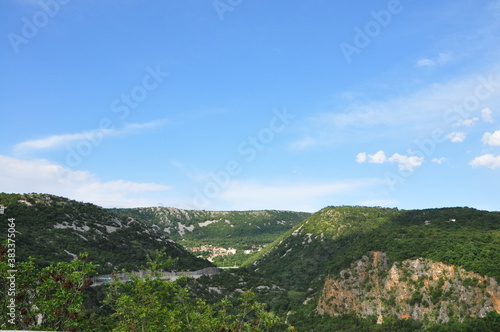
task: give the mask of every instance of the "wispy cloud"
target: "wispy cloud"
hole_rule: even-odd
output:
[[[148,198],[148,193],[165,191],[172,188],[163,184],[134,182],[122,180],[109,181],[105,182],[98,179],[97,175],[84,171],[73,171],[51,163],[45,160],[39,160],[29,161],[0,155],[0,191],[6,192],[25,193],[29,192],[48,193],[62,196],[81,201],[90,202],[106,207],[131,207],[155,205],[158,200]]]
[[[289,145],[291,150],[301,150],[319,146],[329,146],[335,144],[363,140],[372,140],[376,138],[409,135],[413,136],[430,133],[437,128],[443,129],[459,125],[472,126],[480,115],[484,121],[488,121],[490,113],[479,108],[471,110],[469,105],[466,110],[464,104],[469,103],[479,91],[489,93],[487,98],[488,102],[494,105],[500,103],[500,91],[497,87],[500,75],[496,66],[488,72],[452,80],[442,83],[433,83],[407,94],[384,100],[372,100],[368,101],[340,98],[336,103],[344,106],[334,106],[331,111],[318,113],[304,120],[299,131],[302,135]],[[480,77],[484,80],[492,80],[492,86],[484,87]]]
[[[436,64],[437,63],[433,60],[426,58],[422,58],[424,59],[420,59],[416,62],[416,66],[420,67],[431,66],[435,66]]]
[[[417,61],[415,65],[418,67],[434,67],[443,65],[447,63],[452,60],[452,56],[448,53],[441,53],[437,56],[432,58],[422,58],[418,60]]]
[[[161,126],[166,123],[166,119],[162,119],[144,123],[135,123],[127,124],[123,127],[118,129],[111,126],[107,126],[97,129],[78,133],[55,135],[39,139],[25,141],[17,144],[13,147],[14,154],[18,156],[43,150],[54,150],[62,148],[66,146],[71,146],[83,140],[100,143],[104,138],[109,137],[141,133],[139,132]]]
[[[447,158],[443,157],[439,158],[433,158],[431,161],[431,162],[439,164],[442,164],[445,160],[446,162]]]
[[[475,125],[479,119],[478,117],[473,117],[475,118],[462,119],[458,119],[456,123],[452,126],[457,127],[462,126],[467,127],[471,127]]]
[[[453,127],[465,126],[466,127],[471,127],[477,124],[480,119],[479,117],[471,117],[473,118],[468,118],[458,119],[453,125]],[[485,108],[480,111],[481,118],[483,122],[488,123],[492,123],[494,122],[493,117],[493,113],[489,108]]]
[[[239,209],[275,209],[314,212],[325,206],[333,204],[338,204],[342,201],[342,197],[347,194],[352,194],[370,187],[381,185],[386,185],[385,180],[381,179],[370,178],[368,179],[354,179],[334,182],[314,183],[304,183],[266,184],[256,181],[233,181],[228,187],[218,198],[225,209],[231,209],[235,207]]]

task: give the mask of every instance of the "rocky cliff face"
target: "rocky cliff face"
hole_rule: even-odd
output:
[[[494,278],[484,277],[476,273],[466,271],[457,267],[424,259],[407,260],[390,264],[385,253],[381,252],[373,252],[355,262],[348,269],[342,270],[337,277],[330,276],[326,279],[322,295],[317,306],[317,310],[320,314],[337,315],[349,313],[355,313],[362,317],[376,315],[380,324],[385,317],[394,316],[405,319],[412,318],[416,320],[437,323],[447,323],[451,318],[462,321],[467,317],[485,317],[488,312],[495,310],[500,314],[500,287]]]

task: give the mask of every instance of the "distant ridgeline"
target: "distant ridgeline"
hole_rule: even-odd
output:
[[[4,214],[0,216],[4,218],[15,218],[16,224],[16,260],[25,262],[31,255],[39,265],[46,266],[52,262],[73,260],[80,253],[89,252],[89,260],[100,265],[97,272],[102,273],[125,270],[129,271],[140,270],[146,263],[147,254],[154,256],[155,251],[165,247],[167,256],[178,259],[174,268],[180,270],[196,270],[213,265],[207,261],[197,258],[182,247],[166,237],[163,232],[134,218],[126,216],[118,216],[110,211],[89,203],[83,203],[56,196],[44,194],[10,194],[0,193],[0,205],[5,206]],[[7,238],[7,225],[2,223],[0,234],[0,243]]]

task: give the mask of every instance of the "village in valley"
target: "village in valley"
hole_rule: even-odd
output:
[[[237,252],[241,254],[242,253],[248,255],[261,250],[265,247],[252,244],[251,249],[238,250],[234,248],[229,248],[217,247],[213,245],[201,245],[203,246],[191,247],[187,247],[188,250],[194,253],[199,253],[198,257],[204,258],[211,262],[213,262],[216,257],[222,257],[226,256],[235,255]]]

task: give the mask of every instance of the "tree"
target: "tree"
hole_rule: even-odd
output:
[[[119,281],[114,282],[104,302],[114,310],[114,331],[120,332],[131,331],[267,331],[277,330],[282,331],[288,327],[283,320],[272,313],[265,310],[265,305],[255,301],[253,292],[249,291],[243,292],[238,299],[226,299],[214,304],[210,304],[203,300],[192,297],[187,288],[181,285],[186,281],[183,277],[176,281],[162,280],[159,273],[155,268],[159,266],[154,262],[150,265],[151,273],[144,276],[131,275],[131,281],[126,283]],[[161,253],[157,259],[162,257]]]
[[[2,292],[2,302],[0,322],[0,328],[59,330],[75,330],[79,323],[78,319],[81,312],[85,290],[92,284],[91,276],[95,273],[96,265],[89,262],[87,254],[81,254],[80,258],[69,263],[63,262],[53,263],[49,266],[39,270],[33,259],[17,263],[15,273],[7,263],[5,247],[0,247],[0,288]]]

